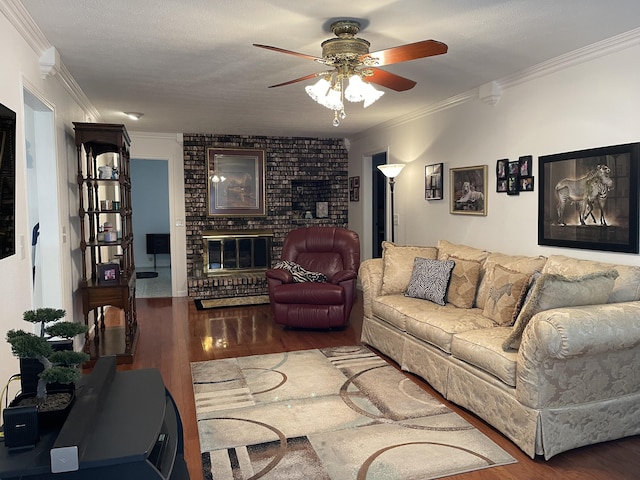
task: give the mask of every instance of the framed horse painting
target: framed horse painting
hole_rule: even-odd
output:
[[[633,253],[639,253],[638,198],[640,143],[632,143],[543,156],[539,157],[539,181],[538,244],[574,248]]]
[[[207,148],[208,216],[265,216],[265,154],[263,150],[238,149],[225,149]]]

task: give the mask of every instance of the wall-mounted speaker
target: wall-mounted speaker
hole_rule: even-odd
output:
[[[11,451],[34,448],[39,439],[38,413],[36,406],[23,406],[21,407],[8,407],[3,411],[5,446]]]

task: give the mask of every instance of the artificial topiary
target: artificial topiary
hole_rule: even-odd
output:
[[[54,352],[48,340],[52,337],[58,337],[70,339],[79,334],[86,333],[88,327],[79,323],[64,321],[57,321],[65,316],[65,311],[60,309],[46,308],[42,308],[34,310],[26,311],[23,316],[23,320],[36,324],[40,324],[40,335],[26,332],[22,330],[11,330],[7,332],[6,339],[10,343],[14,356],[21,358],[33,358],[39,360],[44,368],[39,377],[36,395],[39,401],[44,401],[46,397],[46,385],[50,383],[60,383],[67,384],[76,382],[81,377],[80,365],[90,359],[86,353],[70,351]],[[46,325],[51,322],[57,322],[51,325]]]

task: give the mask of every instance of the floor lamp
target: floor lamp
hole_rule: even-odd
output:
[[[389,179],[391,206],[391,241],[394,242],[394,231],[395,227],[394,216],[394,191],[395,179],[399,174],[405,166],[405,164],[383,164],[376,167]]]

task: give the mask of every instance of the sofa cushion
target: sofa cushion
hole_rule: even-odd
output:
[[[618,275],[616,270],[601,271],[577,277],[565,277],[561,275],[547,273],[540,275],[533,286],[531,294],[519,314],[512,331],[503,344],[504,350],[519,348],[523,331],[532,317],[539,312],[555,308],[575,306],[601,304],[606,303],[613,288],[614,282]]]
[[[530,275],[537,271],[541,271],[545,265],[546,261],[546,257],[541,256],[535,257],[516,255],[509,255],[501,253],[490,253],[484,263],[483,274],[481,278],[476,297],[476,306],[484,309],[487,296],[491,287],[490,281],[485,274],[495,265],[499,265],[505,268]]]
[[[483,263],[489,254],[488,251],[464,245],[452,243],[446,240],[438,240],[437,259],[440,260],[447,260],[449,257],[454,256],[460,259],[473,260]]]
[[[514,324],[527,291],[529,284],[529,275],[505,268],[500,265],[494,264],[485,274],[487,281],[491,286],[489,291],[482,314],[493,320],[500,326],[510,326]]]
[[[506,384],[512,387],[516,387],[516,368],[518,355],[516,351],[503,351],[502,344],[509,335],[512,329],[505,327],[496,327],[483,329],[471,330],[454,335],[451,344],[451,354],[457,358],[473,365],[496,377]]]
[[[405,295],[410,297],[428,300],[441,305],[445,304],[444,300],[447,290],[452,270],[455,264],[453,260],[442,261],[417,257],[414,261],[414,264],[409,283]]]
[[[607,303],[615,303],[640,300],[640,266],[620,265],[573,258],[560,255],[552,255],[548,259],[542,271],[544,273],[560,274],[565,276],[574,275],[580,275],[613,269],[617,271],[619,275],[614,284],[614,286]]]
[[[383,250],[383,262],[384,266],[383,271],[382,286],[380,294],[385,295],[404,293],[408,286],[415,258],[419,257],[423,258],[436,259],[438,250],[434,247],[404,246],[399,246],[385,240],[382,244]]]
[[[481,262],[474,260],[465,260],[451,255],[448,260],[453,260],[455,264],[451,273],[451,277],[447,291],[446,301],[459,308],[472,308],[474,303],[480,275],[481,267]]]
[[[476,308],[466,309],[461,309],[447,303],[444,307],[432,304],[435,308],[424,309],[415,311],[405,310],[409,317],[405,321],[405,331],[420,340],[432,344],[447,353],[451,353],[451,342],[454,335],[465,331],[486,328],[495,328],[494,322],[482,315],[482,311]],[[401,310],[404,310],[402,305]]]

